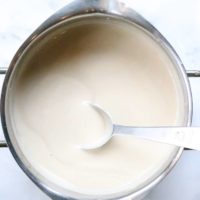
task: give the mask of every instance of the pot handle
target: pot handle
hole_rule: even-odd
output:
[[[200,70],[186,70],[187,76],[190,77],[200,77]]]
[[[200,77],[200,70],[187,70],[186,72],[188,77]],[[0,140],[0,148],[7,147],[7,144],[5,140]],[[0,68],[0,75],[5,75],[7,71],[7,68]]]
[[[7,68],[4,68],[0,67],[0,75],[5,75],[7,71]],[[3,147],[7,147],[7,144],[5,140],[0,140],[0,148]]]

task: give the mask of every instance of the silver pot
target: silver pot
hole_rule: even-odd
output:
[[[23,44],[17,52],[12,61],[5,78],[1,98],[1,118],[6,141],[15,159],[19,165],[31,180],[41,189],[54,200],[75,199],[118,199],[126,197],[129,199],[140,199],[144,196],[158,183],[164,178],[173,167],[181,155],[183,148],[179,149],[171,162],[162,173],[149,183],[136,191],[131,191],[125,194],[123,193],[110,196],[89,196],[65,190],[48,181],[45,177],[43,177],[31,167],[28,161],[27,161],[17,143],[14,133],[14,129],[11,125],[8,110],[8,106],[10,99],[9,97],[12,91],[12,84],[15,84],[15,74],[19,72],[21,68],[19,64],[28,50],[33,49],[35,44],[41,41],[43,37],[47,37],[48,34],[62,26],[66,26],[74,20],[82,20],[93,17],[99,17],[107,19],[112,18],[130,23],[145,31],[158,43],[162,46],[165,51],[174,63],[175,69],[175,73],[177,73],[182,89],[186,112],[184,113],[185,121],[185,125],[191,125],[192,107],[192,103],[191,92],[188,78],[182,63],[172,47],[162,35],[148,22],[138,14],[130,7],[117,0],[72,0],[63,8],[57,12],[43,23]]]

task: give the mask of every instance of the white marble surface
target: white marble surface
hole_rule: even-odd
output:
[[[168,39],[180,56],[187,69],[200,69],[200,0],[152,0],[124,0],[133,5],[133,7],[154,25]],[[43,21],[50,15],[54,13],[57,9],[65,5],[66,1],[62,0],[6,0],[0,0],[0,67],[8,67],[10,61],[16,51],[29,34]],[[149,195],[148,200],[200,200],[200,192],[199,188],[200,182],[200,153],[193,151],[185,151],[180,161],[175,168],[161,184]],[[8,149],[0,149],[0,200],[10,200],[14,199],[19,200],[47,200],[50,199],[38,189],[24,174],[14,161]],[[194,100],[194,112],[193,125],[200,125],[200,78],[193,78],[191,82]],[[2,83],[3,77],[0,77],[0,86]],[[2,131],[0,131],[0,138],[2,138]]]

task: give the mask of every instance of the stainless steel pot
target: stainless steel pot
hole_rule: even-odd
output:
[[[182,87],[186,113],[185,114],[185,124],[190,126],[192,114],[192,103],[191,92],[188,78],[182,63],[172,47],[162,35],[148,22],[133,10],[132,8],[117,0],[72,0],[63,8],[57,12],[43,23],[24,43],[17,52],[12,61],[5,78],[1,98],[1,118],[6,141],[15,159],[19,165],[31,180],[48,195],[54,200],[75,199],[118,199],[122,198],[135,199],[140,199],[144,196],[158,183],[164,178],[173,167],[178,160],[183,150],[182,148],[179,149],[174,157],[171,161],[170,165],[157,177],[149,183],[136,191],[131,191],[127,193],[115,194],[108,196],[89,196],[72,192],[58,187],[54,184],[49,182],[46,178],[41,176],[38,172],[34,170],[24,156],[17,143],[14,133],[15,130],[11,126],[8,110],[8,102],[10,101],[11,85],[15,83],[15,74],[20,71],[20,62],[27,51],[34,47],[34,44],[41,42],[42,38],[47,36],[51,32],[62,26],[66,26],[74,20],[83,20],[89,17],[99,17],[107,19],[112,18],[130,23],[148,33],[156,42],[160,44],[174,63],[175,69]],[[190,75],[195,75],[195,73],[190,73]]]

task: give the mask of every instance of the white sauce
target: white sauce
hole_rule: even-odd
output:
[[[13,123],[16,129],[16,138],[26,158],[38,172],[52,182],[65,188],[89,194],[102,194],[122,191],[126,188],[138,188],[154,178],[169,164],[171,159],[176,152],[177,148],[173,146],[146,141],[129,136],[114,136],[112,141],[101,149],[94,151],[83,151],[76,146],[85,143],[99,137],[104,132],[104,122],[100,115],[89,107],[83,105],[84,100],[96,103],[109,112],[113,119],[114,123],[125,125],[174,125],[183,123],[182,111],[183,105],[180,100],[181,96],[177,82],[172,79],[173,65],[160,46],[153,41],[148,35],[135,27],[117,22],[104,22],[99,20],[77,25],[57,36],[46,46],[41,43],[35,52],[35,56],[28,58],[24,63],[30,68],[19,75],[20,79],[15,87],[15,91],[12,108],[13,112]]]

